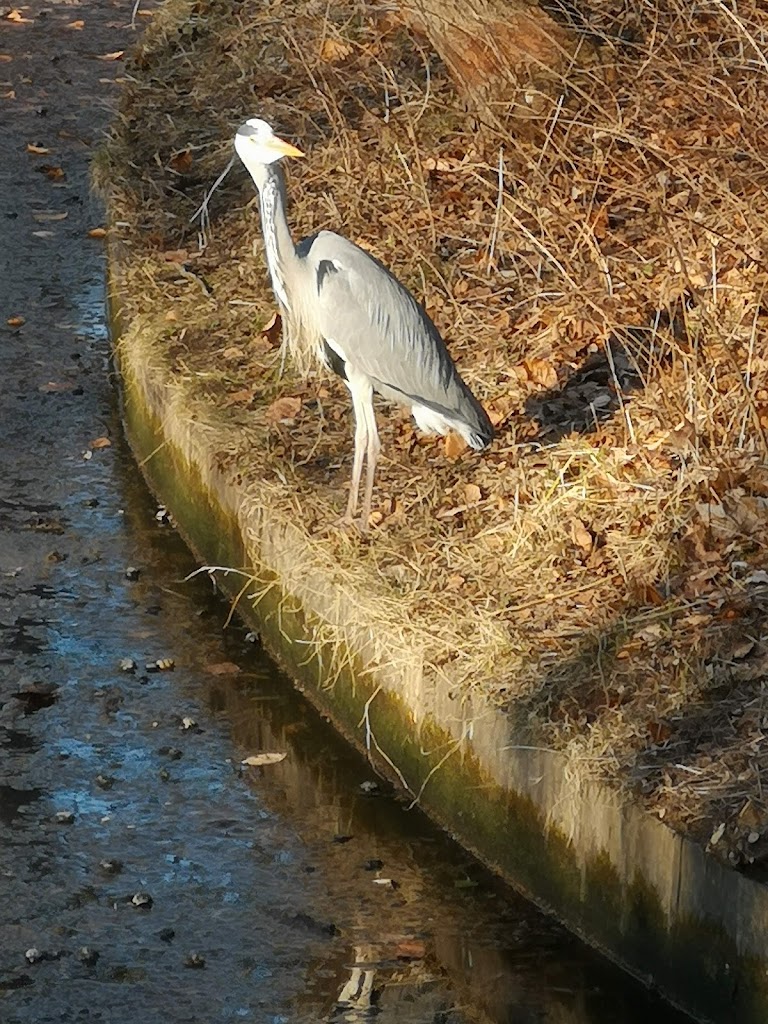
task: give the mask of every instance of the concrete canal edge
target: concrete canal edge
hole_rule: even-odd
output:
[[[300,525],[248,496],[236,472],[219,468],[205,424],[191,416],[162,361],[150,358],[141,333],[153,330],[150,324],[121,324],[115,294],[111,295],[114,351],[122,380],[123,416],[129,443],[153,492],[171,511],[181,534],[203,565],[238,568],[240,572],[216,572],[217,583],[236,601],[239,614],[261,633],[267,649],[304,692],[382,772],[417,795],[420,806],[462,844],[532,900],[637,977],[652,983],[670,1000],[700,1020],[728,1024],[763,1024],[768,1018],[768,890],[761,884],[732,870],[605,785],[571,779],[557,751],[530,747],[509,715],[485,704],[476,694],[457,700],[449,684],[425,678],[416,652],[404,648],[394,627],[390,635],[350,626],[345,610],[356,597],[304,557],[307,539]]]

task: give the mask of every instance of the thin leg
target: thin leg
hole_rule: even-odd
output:
[[[367,430],[367,446],[366,483],[363,502],[362,517],[362,526],[363,530],[367,529],[369,522],[371,511],[373,486],[376,467],[381,446],[378,434],[372,396],[364,408]]]
[[[363,416],[358,417],[357,410],[355,410],[356,420],[354,446],[354,453],[352,477],[348,502],[345,514],[343,518],[344,522],[349,523],[353,522],[355,512],[357,507],[363,460],[368,441],[367,428]]]
[[[360,374],[350,372],[346,382],[352,398],[355,421],[354,454],[352,478],[348,503],[343,522],[352,523],[357,508],[363,461],[366,452],[370,453],[371,448],[369,422],[373,421],[374,431],[376,430],[372,404],[372,386],[368,378]],[[361,526],[364,531],[367,527],[368,521],[366,516]],[[374,443],[378,444],[378,437]]]

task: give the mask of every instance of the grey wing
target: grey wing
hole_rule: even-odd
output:
[[[320,232],[312,241],[307,256],[313,270],[318,297],[318,327],[324,339],[353,368],[366,374],[380,393],[410,405],[424,405],[453,420],[458,419],[473,431],[481,447],[492,439],[493,430],[487,416],[460,376],[435,325],[413,297],[381,263],[347,239],[329,232]]]

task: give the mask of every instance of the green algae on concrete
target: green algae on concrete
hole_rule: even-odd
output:
[[[378,769],[414,794],[421,806],[481,859],[584,938],[698,1018],[725,1024],[763,1024],[768,1018],[768,895],[762,885],[729,869],[600,782],[571,779],[558,752],[533,746],[514,721],[473,694],[457,701],[448,684],[425,682],[417,661],[396,650],[397,637],[374,637],[344,629],[344,607],[330,578],[315,579],[302,563],[301,529],[245,495],[237,476],[218,467],[203,425],[181,411],[161,361],[150,360],[131,325],[123,325],[117,356],[123,380],[124,416],[130,443],[152,488],[172,512],[183,536],[204,564],[237,570],[217,573],[217,582],[237,601],[240,613],[259,629],[267,648],[348,738],[366,751]]]

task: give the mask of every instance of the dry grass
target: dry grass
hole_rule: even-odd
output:
[[[252,482],[253,496],[304,523],[314,555],[375,622],[404,621],[431,668],[512,708],[539,741],[566,750],[577,773],[598,773],[634,791],[680,829],[705,840],[722,821],[728,825],[714,849],[738,864],[768,855],[768,821],[760,774],[768,765],[768,740],[763,740],[768,594],[766,431],[768,427],[766,118],[768,109],[768,12],[755,0],[734,4],[654,0],[630,15],[607,2],[592,5],[588,27],[600,41],[599,60],[572,74],[541,123],[489,127],[465,112],[438,58],[388,16],[354,0],[333,5],[282,0],[256,8],[214,0],[172,1],[162,11],[130,66],[120,122],[98,168],[126,254],[120,274],[129,317],[154,319],[158,348],[197,418],[210,424],[220,460]],[[470,384],[492,414],[500,435],[489,455],[449,458],[440,443],[418,439],[400,412],[380,415],[384,456],[377,482],[378,523],[368,541],[329,526],[343,508],[353,443],[344,388],[326,379],[278,378],[277,338],[260,332],[272,313],[252,186],[238,167],[215,196],[207,247],[188,219],[229,157],[236,124],[256,113],[270,120],[311,154],[288,169],[296,238],[324,226],[339,230],[372,251],[424,300]],[[285,423],[277,398],[296,398]]]

